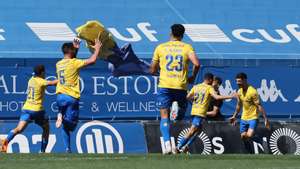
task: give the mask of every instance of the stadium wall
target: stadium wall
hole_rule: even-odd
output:
[[[158,77],[154,76],[145,76],[143,75],[135,76],[113,77],[105,64],[98,65],[82,70],[81,77],[81,88],[80,119],[85,120],[101,119],[136,120],[154,120],[159,118],[159,111],[157,108],[157,102],[156,97],[158,89],[157,85]],[[300,92],[297,83],[292,83],[300,72],[299,67],[268,67],[260,68],[260,73],[257,73],[257,67],[221,67],[203,66],[196,81],[201,83],[203,74],[207,72],[211,72],[223,78],[223,83],[219,90],[224,95],[229,95],[236,90],[235,79],[234,79],[236,72],[244,71],[248,73],[250,83],[257,88],[262,102],[270,118],[280,118],[291,119],[298,118],[300,114],[299,110]],[[17,66],[15,67],[0,67],[0,119],[18,119],[21,112],[22,106],[26,98],[27,81],[32,75],[32,68],[28,66],[22,67]],[[57,113],[55,87],[47,87],[44,106],[47,113],[50,118],[55,118]],[[232,115],[236,102],[235,100],[227,100],[222,108],[222,113],[226,116]],[[51,80],[56,77],[55,70],[52,63],[46,63],[47,79]],[[185,115],[189,117],[190,108]],[[33,61],[29,63],[35,64]]]
[[[160,133],[158,121],[130,122],[124,122],[85,121],[81,121],[77,128],[72,134],[71,139],[71,145],[74,153],[92,153],[109,154],[113,153],[118,154],[133,154],[160,153],[164,150]],[[283,154],[291,154],[300,155],[300,132],[299,123],[271,123],[271,131],[264,128],[262,123],[259,124],[254,141],[250,141],[251,151],[246,150],[244,144],[240,139],[239,129],[238,126],[232,126],[226,122],[209,122],[204,123],[203,131],[198,136],[194,143],[190,147],[190,152],[193,153],[206,155],[213,154],[237,154],[241,153],[264,154],[272,154],[276,155]],[[9,153],[36,153],[40,150],[41,134],[41,129],[35,125],[30,125],[23,133],[16,136],[9,145],[8,150]],[[49,144],[46,150],[47,153],[60,153],[65,152],[60,129],[55,129],[55,123],[51,123]],[[189,120],[184,122],[178,123],[171,128],[172,137],[171,140],[173,145],[186,133],[190,124]],[[0,138],[4,138],[9,131],[17,124],[15,122],[0,123]]]

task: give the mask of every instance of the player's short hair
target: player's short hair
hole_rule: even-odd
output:
[[[214,75],[211,73],[206,73],[204,76],[204,80],[213,80],[214,79]]]
[[[63,54],[65,54],[74,53],[75,50],[75,46],[74,48],[73,43],[69,42],[67,42],[63,44],[61,49],[62,49]]]
[[[241,72],[236,75],[236,79],[238,79],[247,80],[247,76],[246,73],[242,72]]]
[[[220,86],[222,83],[222,79],[220,77],[216,76],[214,76],[214,80],[217,81],[217,82]]]
[[[44,71],[45,73],[45,69],[44,65],[38,65],[34,67],[33,71],[35,76],[41,76]]]
[[[174,37],[183,38],[184,32],[185,34],[185,29],[183,25],[181,24],[173,24],[171,27],[172,34]]]

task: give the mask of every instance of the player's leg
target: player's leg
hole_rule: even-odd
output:
[[[188,106],[188,102],[186,98],[187,92],[186,90],[178,90],[177,92],[177,89],[175,93],[173,93],[174,100],[178,102],[178,111],[177,115],[176,120],[183,120],[185,116],[186,111]]]
[[[59,111],[57,116],[56,127],[58,128],[62,126],[62,134],[63,140],[65,147],[66,152],[70,152],[70,133],[68,129],[67,128],[67,124],[65,125],[62,124],[64,123],[63,119],[67,111],[68,107],[68,103],[67,96],[63,94],[58,94],[57,97],[57,104]]]
[[[45,112],[43,111],[38,113],[36,118],[35,119],[35,123],[41,127],[43,131],[42,134],[42,139],[41,148],[40,152],[44,153],[47,147],[49,138],[49,119],[45,116]]]
[[[63,140],[65,147],[65,152],[70,153],[71,153],[71,149],[70,142],[71,133],[69,129],[68,130],[68,126],[65,122],[64,125],[62,127],[62,134]]]
[[[240,135],[242,140],[245,140],[247,136],[247,132],[248,128],[249,125],[248,125],[247,121],[243,120],[241,120],[240,123]]]
[[[170,132],[170,121],[169,119],[170,107],[172,103],[172,99],[169,92],[170,92],[169,89],[160,88],[158,94],[158,101],[160,110],[161,120],[160,125],[160,129],[164,142],[166,149],[166,153],[171,153],[171,149]]]
[[[251,153],[252,151],[251,141],[249,139],[247,134],[249,129],[249,122],[245,120],[241,120],[240,123],[240,128],[241,138],[243,142],[247,153]]]
[[[201,128],[203,118],[198,116],[193,116],[192,125],[189,131],[186,136],[183,137],[179,142],[176,149],[181,150],[183,147],[188,146],[193,143],[193,142],[197,136]]]
[[[31,115],[25,111],[23,111],[18,124],[17,127],[10,131],[5,139],[1,141],[1,152],[7,152],[8,143],[18,134],[24,131],[24,130],[28,124],[31,119]]]
[[[63,117],[63,123],[62,132],[65,145],[66,149],[66,152],[71,153],[71,132],[75,130],[76,127],[78,122],[79,108],[79,102],[78,100],[71,97],[69,97],[69,98],[65,114]]]
[[[253,137],[255,133],[255,131],[257,127],[258,121],[256,120],[250,120],[249,123],[249,127],[247,131],[246,137],[249,139]]]

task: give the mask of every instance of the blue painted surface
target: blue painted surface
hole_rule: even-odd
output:
[[[167,0],[159,0],[145,1],[133,0],[129,1],[121,0],[100,1],[94,0],[87,1],[81,0],[73,1],[69,0],[65,1],[54,0],[50,1],[27,0],[27,1],[3,0],[0,6],[0,34],[3,38],[0,41],[0,57],[5,58],[54,58],[61,57],[60,49],[61,41],[41,41],[38,36],[25,24],[29,22],[48,23],[66,23],[70,29],[74,31],[76,27],[92,19],[100,20],[107,28],[114,28],[122,35],[126,37],[130,37],[130,33],[125,28],[133,28],[140,37],[140,40],[133,42],[133,47],[140,58],[151,58],[155,46],[163,42],[168,40],[169,30],[170,25],[174,23],[197,24],[216,24],[221,30],[232,42],[193,42],[189,36],[185,36],[185,41],[192,44],[198,54],[199,58],[216,59],[214,58],[227,59],[298,59],[300,56],[299,37],[292,34],[286,27],[290,24],[298,24],[300,20],[299,15],[299,10],[300,2],[296,0],[278,1],[244,0],[240,1],[224,0],[204,0],[200,1],[194,0],[181,1]],[[274,31],[280,28],[290,40],[285,43],[278,43],[267,40],[257,30],[262,29],[276,39],[280,39],[280,35]],[[238,29],[251,29],[254,33],[246,33],[242,34],[244,37],[252,39],[258,38],[262,41],[259,43],[246,42],[235,37],[232,32]],[[150,24],[147,29],[157,31],[153,35],[157,40],[151,40],[138,28],[137,24],[145,22]],[[85,48],[79,53],[81,57],[87,57],[89,53]],[[116,38],[120,46],[127,42]],[[300,28],[295,28],[296,33]]]

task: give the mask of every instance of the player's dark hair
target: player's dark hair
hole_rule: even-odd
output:
[[[218,84],[221,85],[222,83],[222,79],[220,77],[216,76],[214,78],[215,82],[216,80]]]
[[[247,79],[247,75],[245,73],[241,72],[236,75],[236,79],[240,79],[245,80]]]
[[[173,36],[177,38],[183,38],[184,32],[185,34],[185,29],[183,25],[181,24],[174,24],[171,26],[172,34]]]
[[[33,71],[35,76],[41,76],[44,71],[45,73],[45,69],[44,65],[38,65],[34,67]]]
[[[73,45],[73,44],[74,43],[68,42],[63,44],[61,49],[62,49],[63,54],[75,54],[76,49],[75,48]]]
[[[211,73],[206,73],[204,76],[204,80],[213,80],[214,79],[214,75]]]

